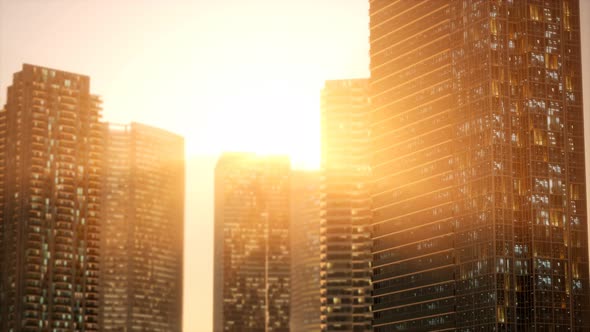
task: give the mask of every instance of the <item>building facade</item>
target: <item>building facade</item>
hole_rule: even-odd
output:
[[[291,318],[290,332],[320,332],[320,326],[320,226],[320,171],[293,171],[291,175],[291,190],[290,194],[291,200],[291,221],[290,232],[292,256],[291,261]]]
[[[149,331],[182,332],[184,205],[184,138],[154,127],[133,123],[129,125],[105,125],[104,181],[103,200],[101,290],[102,331]]]
[[[13,77],[13,84],[8,88],[6,108],[0,115],[0,330],[13,332],[28,331],[99,331],[99,249],[101,234],[99,223],[101,215],[102,133],[99,121],[101,111],[99,98],[90,94],[90,79],[86,76],[26,64]]]
[[[369,119],[368,80],[364,79],[326,81],[321,94],[321,209],[320,226],[321,266],[321,331],[371,331],[371,247],[370,224],[371,220],[369,179],[370,173],[368,158],[369,136]]]
[[[290,239],[289,235],[290,179],[290,162],[287,157],[277,156],[261,156],[245,153],[226,153],[219,158],[215,171],[214,310],[214,331],[289,331],[290,295]]]
[[[588,278],[587,215],[585,201],[584,154],[578,0],[544,1],[402,1],[370,0],[371,112],[372,159],[374,330],[378,332],[399,330],[414,331],[448,330],[467,331],[527,331],[546,330],[581,331],[590,329]]]

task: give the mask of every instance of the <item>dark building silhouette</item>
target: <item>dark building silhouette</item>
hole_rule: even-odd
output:
[[[291,258],[291,318],[290,332],[320,332],[320,220],[320,181],[321,177],[319,171],[292,171],[291,176],[291,190],[290,194],[291,204],[291,221],[290,232],[292,257]]]
[[[101,303],[102,331],[157,331],[182,332],[184,204],[184,138],[160,129],[136,123],[128,125],[105,125],[105,144],[102,236]]]
[[[368,80],[364,79],[326,81],[321,96],[321,147],[322,151],[321,164],[322,179],[321,184],[321,306],[321,331],[371,331],[371,247],[370,224],[371,220],[369,178],[370,173],[368,156],[369,138],[369,119]]]
[[[90,80],[87,76],[26,64],[14,75],[12,85],[8,88],[6,108],[0,112],[0,330],[13,332],[28,331],[99,331],[99,247],[101,236],[99,221],[101,216],[102,134],[100,122],[100,99],[90,94]]]
[[[261,156],[245,153],[226,153],[219,158],[215,171],[215,223],[214,262],[214,331],[289,331],[290,295],[290,259],[291,255],[289,234],[290,178],[290,162],[288,157],[276,156]]]
[[[585,331],[590,329],[588,314],[588,259],[580,51],[579,10],[577,0],[549,1],[404,1],[370,0],[371,114],[373,193],[373,294],[374,332],[446,330],[469,331]]]

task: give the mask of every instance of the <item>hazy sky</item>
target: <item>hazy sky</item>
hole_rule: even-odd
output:
[[[117,122],[138,121],[185,135],[188,155],[187,176],[184,327],[186,332],[212,331],[213,168],[218,153],[223,150],[249,150],[263,152],[285,152],[293,155],[296,164],[316,165],[319,157],[319,91],[325,79],[367,77],[368,71],[368,0],[22,0],[0,0],[0,107],[6,102],[6,88],[11,82],[13,73],[19,71],[24,62],[90,75],[92,93],[102,96],[105,120]]]
[[[0,106],[4,104],[6,86],[10,84],[12,74],[20,69],[24,62],[90,75],[93,93],[101,95],[104,101],[104,118],[109,121],[120,122],[139,121],[185,135],[187,146],[187,186],[184,325],[186,332],[212,331],[213,166],[219,152],[227,149],[290,153],[298,164],[317,165],[319,149],[319,91],[325,79],[364,77],[368,76],[368,0],[32,0],[0,0]],[[586,82],[590,77],[590,0],[582,0],[583,14],[584,67]],[[590,84],[585,83],[586,119],[590,119]]]
[[[147,122],[186,135],[189,153],[215,153],[223,149],[256,149],[270,151],[285,150],[299,156],[299,161],[309,163],[318,156],[318,106],[319,90],[325,78],[359,77],[368,76],[368,0],[300,0],[296,1],[244,0],[157,0],[96,1],[92,0],[0,0],[2,4],[0,75],[1,89],[10,83],[11,75],[27,62],[91,75],[93,92],[103,97],[105,118],[112,121],[125,122],[132,120]]]

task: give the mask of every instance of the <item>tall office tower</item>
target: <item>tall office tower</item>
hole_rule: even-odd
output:
[[[371,81],[370,85],[372,106],[373,240],[374,328],[376,332],[397,330],[416,331],[447,330],[470,331],[580,331],[590,329],[586,208],[585,203],[584,155],[580,58],[579,11],[577,0],[533,1],[452,0],[440,1],[403,1],[371,0],[370,6]]]
[[[178,332],[182,331],[184,206],[184,138],[154,127],[133,123],[129,125],[106,125],[105,170],[103,201],[104,205],[101,277],[102,294],[101,299],[102,331],[157,331]]]
[[[261,156],[245,153],[224,153],[218,161],[215,172],[214,313],[214,331],[289,331],[290,275],[290,247],[289,228],[290,162],[287,157],[277,156]]]
[[[321,146],[322,150],[321,167],[322,176],[321,195],[321,331],[371,331],[371,248],[370,225],[371,220],[369,178],[370,173],[367,155],[369,140],[368,80],[364,79],[327,81],[321,95]]]
[[[0,136],[1,156],[0,180],[1,186],[0,217],[0,331],[98,331],[98,310],[99,244],[100,238],[102,133],[99,121],[101,111],[99,98],[90,94],[90,78],[85,76],[26,64],[13,76],[13,83],[8,89],[5,111],[1,113]]]
[[[320,173],[316,171],[293,171],[291,175],[291,223],[290,230],[292,258],[291,267],[291,323],[290,328],[291,332],[320,332],[320,221]]]

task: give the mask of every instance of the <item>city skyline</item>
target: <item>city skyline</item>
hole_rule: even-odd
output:
[[[206,253],[212,253],[212,241],[206,238],[206,236],[200,237],[200,234],[212,234],[212,224],[206,220],[213,220],[212,215],[212,200],[209,196],[208,188],[212,188],[212,174],[213,166],[216,160],[216,155],[220,153],[222,149],[218,149],[213,151],[207,147],[199,146],[196,141],[208,142],[210,139],[204,137],[200,137],[196,139],[193,135],[190,139],[190,148],[187,149],[189,174],[187,174],[187,183],[193,183],[197,185],[187,186],[187,200],[191,200],[195,204],[187,204],[187,238],[194,239],[202,239],[202,241],[194,241],[186,246],[192,250],[200,250],[204,252],[203,257],[197,261],[186,262],[187,266],[187,273],[184,278],[191,278],[186,292],[197,296],[202,293],[208,294],[209,290],[193,286],[197,283],[192,278],[197,275],[197,280],[205,284],[212,280],[212,256]],[[15,45],[14,42],[7,42],[8,37],[8,33],[11,29],[7,27],[7,22],[13,23],[16,17],[22,18],[22,9],[15,11],[16,15],[9,20],[4,16],[10,16],[5,13],[14,11],[20,5],[10,4],[6,1],[1,1],[0,6],[0,85],[4,88],[8,83],[8,80],[4,79],[20,69],[20,65],[25,62],[61,69],[71,70],[82,73],[94,78],[95,76],[102,77],[102,87],[107,86],[109,81],[106,77],[106,74],[102,74],[99,69],[102,66],[109,67],[103,61],[96,58],[91,58],[93,65],[90,70],[84,70],[85,65],[83,60],[78,60],[79,56],[74,52],[75,48],[65,48],[74,54],[72,57],[77,59],[62,66],[67,60],[54,57],[48,60],[38,61],[42,58],[35,59],[31,52],[17,59],[11,55],[19,53],[9,49],[7,45]],[[333,69],[343,64],[336,65],[330,70],[324,71],[323,75],[330,76],[312,80],[312,84],[315,88],[311,89],[305,88],[305,91],[314,90],[313,94],[319,101],[319,92],[324,79],[338,79],[360,77],[368,76],[368,57],[361,60],[355,60],[364,64],[354,66],[362,69],[355,70],[343,70]],[[131,120],[155,124],[157,118],[152,114],[142,114],[141,107],[136,107],[141,110],[136,110],[125,112],[125,108],[133,109],[131,102],[125,106],[125,103],[121,103],[115,108],[108,109],[105,105],[105,112],[111,112],[112,120],[116,120],[120,117],[121,120],[116,122],[130,122]],[[205,326],[203,329],[208,330],[210,306],[209,296],[203,295],[204,300],[194,305],[203,310],[196,310],[199,314],[187,317],[185,317],[185,328],[189,331],[200,331],[201,326]],[[149,67],[143,67],[139,65],[129,65],[130,71],[121,70],[121,75],[117,76],[119,81],[126,79],[143,70],[149,71]],[[176,125],[164,119],[163,123],[166,128],[182,134],[193,130],[187,125]],[[359,7],[363,8],[359,14],[359,20],[364,22],[367,10],[364,10],[368,1],[359,1]],[[97,92],[106,103],[111,103],[109,90],[105,89]],[[208,276],[203,277],[199,274],[206,274],[194,266],[202,264],[204,266],[211,266],[211,271]],[[252,66],[241,71],[245,76],[257,74],[256,66]],[[230,150],[256,150],[256,147],[251,147],[241,146]],[[246,99],[248,105],[255,105],[259,99]],[[4,103],[4,94],[5,88],[1,90],[0,104]],[[266,82],[268,87],[270,83],[281,81],[270,79]],[[269,151],[267,148],[260,152],[290,152],[288,151]],[[163,109],[163,103],[157,101],[158,108]],[[166,77],[174,82],[174,76],[159,76]],[[362,45],[368,44],[368,37],[367,40],[358,43]],[[318,105],[313,104],[311,108],[318,110]],[[197,119],[202,120],[207,117],[199,115]],[[207,121],[203,121],[207,123],[218,123],[219,119],[212,122]],[[198,55],[192,53],[190,55],[198,59]],[[587,82],[589,76],[585,74],[585,81]],[[152,86],[146,91],[154,91]],[[135,91],[135,95],[141,95],[139,91]],[[235,103],[226,107],[236,107]],[[584,109],[588,108],[588,103],[587,101]],[[319,111],[316,112],[317,118],[319,118]],[[119,70],[126,66],[118,66]],[[585,89],[587,89],[589,84],[585,84]],[[205,322],[204,325],[198,325],[203,324],[199,319]],[[181,91],[188,92],[187,88]],[[72,11],[83,10],[79,8]],[[37,39],[36,45],[45,45],[39,44]],[[186,78],[181,80],[186,83]],[[240,83],[235,85],[243,84],[245,80]],[[35,2],[29,2],[28,6]],[[58,11],[54,7],[54,13]],[[296,112],[292,108],[290,112]],[[168,12],[171,16],[173,12]],[[360,26],[363,24],[358,24],[355,26]],[[587,59],[584,64],[588,64]],[[35,20],[39,21],[38,16]],[[161,69],[157,72],[162,73]],[[144,122],[142,119],[148,119]],[[43,32],[38,35],[42,36]],[[24,18],[23,22],[27,22]],[[49,21],[41,21],[46,23]],[[590,99],[586,97],[586,101]],[[117,112],[121,114],[113,114]],[[586,70],[587,66],[583,68]],[[173,93],[174,96],[178,95]]]
[[[166,131],[134,122],[128,125],[115,125],[102,121],[101,98],[91,93],[89,76],[24,63],[22,69],[13,75],[13,81],[7,91],[7,103],[0,111],[0,266],[0,329],[8,331],[94,331],[145,330],[182,331],[185,168],[184,138]]]
[[[0,106],[5,102],[5,89],[14,73],[27,63],[81,73],[92,77],[93,91],[103,98],[104,120],[117,123],[139,122],[160,127],[185,137],[187,155],[185,252],[203,252],[199,256],[185,261],[185,309],[190,298],[191,314],[184,314],[184,327],[187,332],[211,331],[212,318],[213,248],[213,169],[222,150],[251,150],[261,153],[270,152],[257,148],[258,139],[248,141],[240,123],[252,124],[261,132],[265,132],[261,118],[276,107],[264,101],[264,113],[256,105],[266,97],[265,87],[282,90],[280,99],[290,100],[288,108],[280,109],[272,119],[283,118],[290,124],[293,117],[301,117],[297,123],[308,122],[309,126],[304,125],[306,142],[294,151],[312,151],[312,165],[319,165],[319,105],[320,91],[325,79],[368,77],[368,3],[363,0],[354,0],[344,4],[338,0],[322,1],[307,0],[288,3],[286,8],[271,0],[240,1],[226,0],[213,2],[200,0],[153,1],[141,7],[136,0],[126,2],[89,0],[83,3],[72,0],[53,0],[49,2],[0,0]],[[237,146],[214,147],[208,143],[225,133],[216,129],[227,119],[231,119],[231,108],[242,109],[245,105],[255,113],[251,120],[239,114],[229,130]],[[274,140],[278,144],[301,136],[294,125],[285,130],[271,132],[284,138]],[[235,106],[230,103],[218,104],[217,100],[228,90],[242,100]],[[242,63],[232,63],[234,56],[245,51],[247,59]],[[267,43],[267,39],[277,40],[282,36],[291,36],[291,42]],[[253,13],[255,24],[242,13]],[[293,160],[293,165],[306,164],[304,156],[303,161]],[[275,26],[274,33],[267,32],[267,26]],[[306,29],[300,29],[300,22],[306,22]],[[265,69],[264,63],[272,64],[272,69]],[[183,101],[169,104],[167,99]],[[241,32],[234,33],[239,23]],[[223,78],[215,77],[220,72]]]

